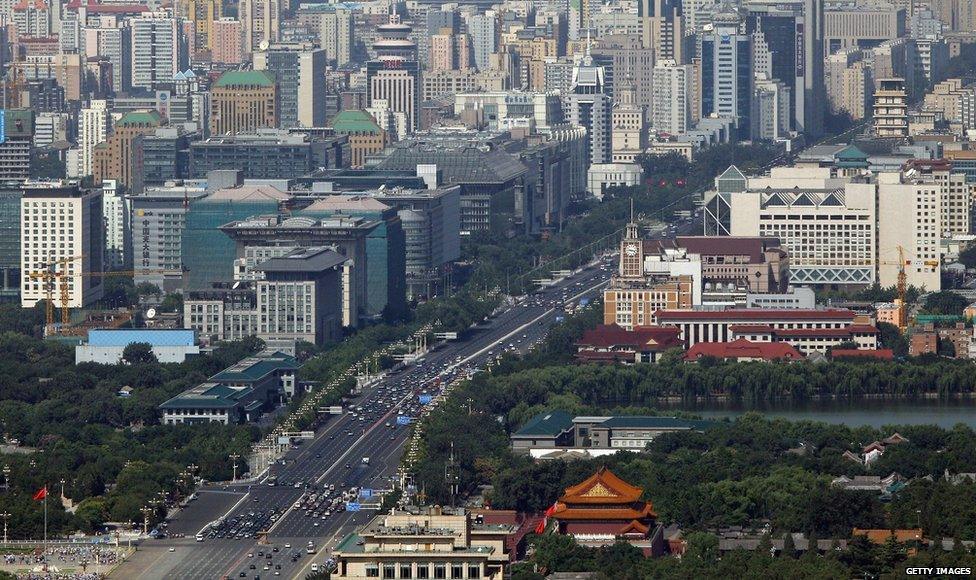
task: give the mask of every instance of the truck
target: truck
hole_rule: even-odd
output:
[[[337,405],[335,406],[329,406],[327,409],[328,414],[335,415],[339,415],[343,414],[343,409],[341,405]]]

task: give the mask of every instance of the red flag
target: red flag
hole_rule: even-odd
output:
[[[548,522],[549,517],[553,515],[556,509],[557,503],[552,504],[544,513],[544,516],[537,526],[535,530],[535,534],[540,534],[544,533],[546,527]]]
[[[38,501],[44,500],[47,496],[47,490],[46,486],[36,492],[33,497],[33,500]]]
[[[535,529],[535,534],[540,535],[544,533],[546,526],[547,522],[545,518],[540,521]]]

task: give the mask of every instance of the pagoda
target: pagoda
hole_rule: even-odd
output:
[[[559,533],[572,536],[578,543],[589,546],[611,545],[618,541],[625,541],[647,549],[661,533],[651,501],[641,501],[642,489],[631,485],[616,476],[604,466],[584,481],[574,486],[569,487],[550,510],[550,517],[558,523],[555,528]]]

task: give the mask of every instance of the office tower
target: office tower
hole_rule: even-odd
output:
[[[212,26],[213,33],[211,42],[212,58],[213,63],[228,64],[240,64],[244,59],[245,48],[243,24],[235,18],[226,17],[214,22]]]
[[[281,5],[280,0],[242,0],[239,5],[239,20],[243,23],[245,52],[249,53],[260,48],[262,42],[271,43],[280,41],[280,21]]]
[[[29,182],[24,185],[20,208],[21,212],[20,238],[21,250],[21,308],[32,308],[38,301],[47,299],[47,281],[28,275],[48,270],[51,263],[57,278],[52,282],[55,305],[61,306],[61,288],[67,288],[68,308],[81,308],[102,297],[102,277],[89,275],[101,272],[103,266],[104,228],[102,214],[102,193],[100,189],[81,189],[77,183],[59,182]]]
[[[387,134],[366,111],[358,110],[342,110],[332,120],[331,125],[336,134],[348,136],[350,151],[350,166],[355,168],[364,166],[367,155],[382,151],[387,144]]]
[[[350,63],[352,59],[352,54],[356,38],[353,14],[348,8],[336,7],[327,7],[318,14],[320,20],[319,33],[320,45],[326,52],[328,59],[333,62],[337,68]]]
[[[197,55],[204,51],[213,51],[213,29],[214,23],[222,18],[222,0],[177,0],[176,5],[178,16],[192,25],[194,44],[189,47],[192,54]]]
[[[38,114],[35,120],[35,127],[33,144],[35,148],[39,148],[46,147],[57,141],[69,142],[69,129],[71,125],[71,115],[67,113],[48,112]]]
[[[185,290],[204,290],[210,288],[213,282],[232,282],[234,261],[237,257],[235,242],[219,229],[224,224],[258,215],[277,214],[281,203],[287,201],[291,196],[273,187],[263,185],[221,189],[205,197],[190,201],[181,242],[182,263],[185,268],[184,283]]]
[[[278,92],[278,109],[279,125],[284,128],[303,127],[320,127],[326,124],[325,76],[327,61],[327,52],[311,43],[271,44],[268,48],[253,53],[253,70],[267,71],[275,76]]]
[[[95,147],[93,153],[93,167],[92,174],[96,185],[108,179],[116,180],[119,186],[131,192],[141,192],[143,185],[143,155],[141,138],[143,134],[152,132],[163,123],[163,119],[156,110],[127,113],[114,124],[112,133],[106,140]]]
[[[638,155],[642,154],[647,145],[646,115],[644,107],[636,102],[636,86],[632,80],[629,86],[625,85],[617,92],[617,101],[612,110],[612,162],[617,163],[633,163]]]
[[[877,137],[892,137],[899,138],[908,136],[908,100],[906,91],[905,80],[900,78],[877,78],[878,88],[874,94],[873,112],[874,124],[874,132]]]
[[[154,91],[168,86],[177,72],[186,68],[186,40],[177,19],[169,17],[166,13],[147,13],[131,20],[132,32],[132,87]]]
[[[752,100],[751,127],[751,139],[756,140],[765,140],[772,141],[788,138],[791,124],[790,99],[790,89],[783,83],[775,79],[756,79],[755,84],[755,92]]]
[[[92,100],[87,108],[82,109],[79,117],[78,136],[79,162],[78,175],[92,175],[95,146],[104,141],[107,137],[109,125],[109,118],[106,100]]]
[[[406,118],[406,130],[411,133],[417,129],[419,121],[419,108],[422,83],[420,63],[416,60],[417,50],[416,44],[408,39],[412,28],[400,22],[395,14],[391,14],[389,23],[377,27],[380,37],[373,46],[378,58],[367,63],[367,99],[371,107],[375,106],[376,101],[385,101],[391,112],[404,114]]]
[[[740,139],[748,139],[750,128],[751,100],[754,89],[752,63],[752,35],[739,33],[739,15],[731,10],[715,15],[713,22],[713,30],[702,37],[701,79],[702,117],[713,116],[730,119],[738,130]]]
[[[468,32],[472,41],[472,50],[475,67],[479,70],[487,70],[490,66],[490,56],[496,53],[498,49],[498,33],[497,12],[488,9],[485,13],[472,15],[466,19]]]
[[[854,4],[838,3],[823,11],[823,51],[828,55],[845,48],[871,48],[886,40],[896,39],[905,36],[908,18],[905,10],[888,3],[860,3]]]
[[[6,301],[19,300],[21,285],[21,208],[22,185],[19,181],[0,185],[0,299]]]
[[[681,64],[690,60],[691,56],[685,50],[684,19],[682,15],[682,7],[681,0],[638,0],[638,15],[641,22],[643,47],[654,50],[656,58],[673,60]]]
[[[680,135],[688,131],[692,123],[692,94],[694,90],[694,69],[692,65],[678,65],[672,60],[663,60],[658,62],[653,71],[652,129],[656,132],[671,135]]]
[[[572,92],[566,96],[564,106],[568,123],[585,127],[588,133],[587,144],[587,158],[591,164],[599,164],[610,163],[612,159],[612,100],[607,94],[603,67],[595,65],[588,49],[586,55],[574,69]]]
[[[453,35],[449,34],[435,34],[430,37],[429,65],[428,70],[432,72],[455,70],[454,39]]]
[[[134,282],[137,286],[144,281],[153,284],[166,293],[174,292],[182,288],[181,242],[186,218],[186,211],[188,203],[205,195],[205,190],[201,187],[183,184],[149,189],[143,193],[129,197],[132,213],[132,233]]]
[[[111,63],[112,81],[111,88],[113,92],[126,92],[131,89],[132,59],[133,54],[131,42],[132,38],[132,30],[128,21],[112,17],[103,17],[92,23],[81,28],[80,35],[83,52],[87,58],[104,57]]]
[[[105,270],[115,270],[126,269],[130,266],[131,252],[131,228],[130,224],[131,206],[118,182],[112,179],[106,179],[101,182],[102,196],[102,213],[105,232],[104,237],[105,245],[103,257]]]
[[[20,2],[13,7],[13,23],[16,28],[18,38],[31,37],[45,38],[50,37],[53,29],[50,8],[42,1],[33,0]]]
[[[909,285],[937,292],[941,289],[940,241],[943,230],[942,185],[931,177],[910,170],[905,172],[880,173],[877,178],[878,186],[877,198],[878,208],[878,282],[883,286],[895,286],[903,269]]]
[[[745,15],[746,33],[753,35],[755,72],[762,78],[779,80],[789,89],[791,128],[815,135],[821,132],[824,109],[823,98],[825,94],[823,76],[822,40],[819,23],[823,13],[820,2],[803,0],[779,4],[745,3]]]
[[[596,42],[591,51],[595,63],[603,66],[609,88],[608,94],[615,98],[622,85],[634,83],[636,92],[636,102],[649,110],[652,100],[652,73],[656,61],[653,49],[642,48],[639,34],[616,34],[600,38]]]
[[[145,186],[159,186],[165,183],[188,179],[190,175],[190,141],[199,137],[199,133],[188,132],[182,124],[162,127],[146,133],[142,136],[143,180]]]
[[[30,175],[30,165],[34,135],[34,125],[35,115],[33,111],[28,109],[8,109],[0,112],[3,116],[4,126],[3,140],[0,144],[0,182],[13,181],[23,181],[28,179]]]
[[[210,130],[216,135],[252,132],[259,128],[272,128],[278,126],[278,93],[273,75],[267,71],[227,71],[218,78],[211,91]]]

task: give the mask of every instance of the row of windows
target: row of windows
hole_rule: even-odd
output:
[[[370,563],[366,565],[365,574],[367,578],[381,578],[385,580],[392,580],[396,579],[407,580],[417,579],[422,580],[432,579],[437,580],[460,580],[465,579],[476,580],[481,578],[481,565],[473,564],[465,565],[461,563],[453,563],[449,565],[445,563],[435,563],[432,567],[428,564],[392,563],[383,563],[382,568],[377,564]]]

